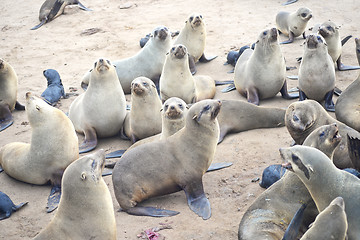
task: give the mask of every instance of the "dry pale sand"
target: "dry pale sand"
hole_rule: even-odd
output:
[[[81,94],[80,84],[82,76],[92,65],[95,60],[100,57],[116,60],[134,55],[140,49],[138,40],[158,25],[165,25],[174,31],[182,28],[188,15],[194,12],[201,13],[207,24],[207,40],[206,53],[217,54],[218,58],[207,64],[198,63],[198,74],[209,75],[218,80],[231,80],[234,75],[226,73],[233,67],[222,65],[226,60],[226,54],[230,49],[254,42],[262,30],[275,26],[275,15],[279,10],[294,11],[304,5],[312,10],[314,18],[310,20],[308,27],[330,19],[341,26],[341,33],[343,37],[350,34],[359,37],[360,3],[356,0],[344,0],[340,2],[333,0],[300,0],[296,3],[288,6],[281,6],[282,0],[253,1],[237,0],[217,1],[209,0],[155,1],[145,0],[133,1],[131,9],[119,9],[128,2],[119,0],[84,0],[83,4],[92,9],[92,12],[81,11],[77,6],[67,7],[64,14],[34,32],[29,29],[38,24],[38,12],[44,0],[30,1],[2,1],[0,8],[1,21],[0,26],[0,56],[13,66],[19,78],[18,100],[25,103],[25,93],[30,91],[39,96],[46,88],[46,80],[42,74],[43,70],[53,68],[59,71],[66,90],[69,93],[69,87],[76,87]],[[117,226],[117,239],[137,239],[137,235],[144,230],[157,226],[161,223],[169,223],[173,228],[159,232],[168,239],[237,239],[238,225],[245,211],[263,190],[251,180],[261,176],[262,170],[269,165],[281,162],[278,151],[280,147],[289,146],[292,140],[285,127],[273,129],[260,129],[229,135],[217,148],[215,162],[234,162],[233,166],[223,170],[206,174],[203,179],[205,191],[212,207],[212,217],[205,221],[192,212],[187,205],[185,195],[181,192],[147,201],[144,205],[155,206],[178,211],[182,214],[168,218],[156,218],[131,216],[123,212],[117,212],[119,206],[114,196],[111,177],[104,177],[112,194]],[[12,179],[5,173],[0,173],[0,190],[8,194],[16,204],[27,200],[29,204],[10,218],[0,222],[0,239],[28,239],[33,237],[46,226],[53,217],[55,213],[47,214],[45,207],[51,186],[35,186]],[[17,141],[30,143],[31,131],[25,111],[14,111],[15,122],[11,127],[0,133],[0,146]],[[299,66],[295,58],[301,56],[303,51],[303,38],[297,38],[294,43],[281,47],[288,66]],[[131,143],[114,137],[100,140],[98,148],[103,148],[107,152],[128,147]],[[344,47],[342,57],[344,64],[357,65],[354,40],[351,39]],[[359,71],[337,72],[337,86],[344,90],[357,76]],[[261,106],[270,106],[287,107],[292,101],[284,100],[279,95],[272,99],[261,101]],[[215,98],[246,100],[236,92],[222,94],[220,85]],[[61,100],[57,107],[66,112],[75,97]],[[90,28],[100,28],[101,32],[91,35],[81,35],[83,31]],[[297,85],[297,81],[288,81],[289,88]],[[297,70],[288,71],[288,76],[297,74]]]

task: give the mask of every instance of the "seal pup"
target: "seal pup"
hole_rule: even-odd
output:
[[[318,32],[325,40],[327,44],[328,52],[332,59],[334,63],[336,63],[338,70],[342,71],[349,70],[353,70],[360,69],[360,67],[358,66],[348,66],[344,65],[341,61],[342,45],[342,41],[340,37],[339,28],[337,25],[329,20],[321,24],[318,30]]]
[[[261,180],[259,183],[259,185],[263,188],[268,188],[274,183],[280,179],[285,173],[286,169],[280,164],[274,164],[269,166],[264,169],[262,175]]]
[[[285,114],[285,125],[292,138],[293,138],[296,144],[302,144],[307,136],[314,130],[319,127],[323,125],[335,123],[338,126],[340,135],[345,136],[348,134],[355,137],[360,137],[360,133],[341,122],[330,116],[321,105],[317,102],[313,100],[307,100],[290,104]],[[348,143],[346,139],[347,138],[343,138],[338,146],[335,150],[333,161],[336,166],[341,169],[348,168],[353,168],[349,154],[348,147]]]
[[[357,130],[360,131],[360,93],[360,74],[358,78],[349,85],[338,98],[335,105],[335,111],[336,119]]]
[[[313,34],[311,34],[306,38],[306,42],[304,45],[304,51],[302,60],[299,69],[299,100],[302,101],[307,98],[315,100],[319,102],[325,100],[324,106],[327,111],[335,112],[335,107],[332,98],[334,93],[335,83],[335,68],[331,57],[328,53],[327,44],[322,36]],[[320,62],[322,66],[318,66]]]
[[[13,124],[13,117],[11,112],[15,109],[20,110],[25,110],[25,107],[17,101],[17,96],[18,78],[15,71],[11,65],[4,60],[0,58],[0,132]]]
[[[305,7],[301,7],[303,8],[299,8],[297,11],[290,13],[291,12],[282,11],[278,12],[276,16],[276,25],[278,30],[285,35],[289,37],[289,39],[285,41],[281,42],[281,44],[293,43],[295,37],[302,35],[305,40],[305,30],[308,22],[312,17],[312,11]]]
[[[116,222],[111,195],[108,187],[102,177],[102,172],[104,167],[105,157],[104,151],[102,149],[92,154],[84,156],[75,161],[65,170],[62,182],[62,187],[63,195],[60,201],[58,209],[54,217],[48,225],[34,238],[35,240],[60,239],[101,239],[116,240]]]
[[[187,197],[189,208],[204,219],[210,218],[211,214],[210,204],[204,193],[202,178],[203,175],[209,167],[214,157],[219,131],[218,123],[216,117],[221,109],[221,101],[217,100],[203,100],[191,106],[186,117],[185,127],[164,140],[156,142],[146,143],[131,150],[122,156],[122,160],[117,162],[114,169],[112,177],[115,195],[120,207],[126,212],[134,215],[157,216],[170,216],[178,214],[178,212],[147,207],[140,207],[136,205],[144,200],[152,197],[165,195],[182,190],[184,190]]]
[[[323,211],[319,213],[314,222],[311,226],[302,237],[301,240],[324,240],[333,239],[346,240],[346,233],[348,228],[346,212],[345,211],[345,205],[343,197],[336,197]]]
[[[160,95],[162,102],[166,101],[169,97],[178,97],[184,100],[187,104],[192,103],[206,99],[213,98],[216,92],[215,81],[211,77],[202,75],[193,76],[189,70],[188,53],[187,47],[181,44],[177,44],[172,47],[169,54],[167,55],[163,69],[160,79]]]
[[[358,204],[360,197],[360,180],[353,175],[345,171],[338,169],[325,154],[315,148],[304,146],[294,146],[290,148],[281,148],[280,153],[288,170],[292,171],[297,175],[307,188],[313,199],[319,212],[322,212],[331,202],[335,198],[339,196],[343,198],[346,207],[345,211],[347,216],[348,226],[347,235],[349,240],[359,239],[360,234],[360,230],[358,227],[360,223],[360,219],[359,217],[360,211]]]
[[[162,104],[157,92],[155,84],[149,79],[145,77],[138,77],[132,81],[131,86],[131,109],[126,118],[122,130],[123,134],[127,137],[134,143],[139,140],[155,135],[161,132],[162,126],[161,114]]]
[[[253,104],[240,100],[222,100],[222,110],[219,114],[217,118],[219,123],[220,129],[220,133],[218,143],[221,143],[226,135],[229,133],[236,133],[253,129],[262,128],[268,128],[285,126],[284,120],[285,114],[286,109],[266,107],[257,106]]]
[[[113,63],[116,67],[117,76],[121,84],[123,90],[125,94],[131,93],[131,82],[136,78],[142,76],[149,78],[157,84],[162,71],[166,56],[172,44],[172,40],[171,35],[167,27],[161,26],[154,29],[151,35],[150,39],[142,49],[138,53],[131,57],[122,59],[114,62]],[[81,85],[85,90],[89,82],[91,72],[87,72],[84,76]]]
[[[77,149],[78,141],[74,127],[69,118],[60,110],[49,105],[41,99],[34,96],[29,91],[26,95],[26,111],[32,131],[31,139],[31,143],[13,142],[2,147],[0,151],[0,164],[6,173],[10,176],[18,180],[31,184],[42,185],[50,182],[52,186],[51,193],[48,204],[48,212],[54,210],[57,206],[58,201],[60,197],[60,190],[61,178],[66,167],[78,158],[79,154]]]
[[[100,58],[94,65],[94,67],[91,73],[89,86],[86,92],[78,96],[71,104],[69,110],[69,117],[73,123],[76,131],[85,135],[85,140],[80,146],[80,153],[91,151],[97,146],[97,137],[110,137],[115,135],[121,131],[126,114],[126,101],[124,93],[117,77],[115,68],[110,61]]]
[[[63,98],[67,98],[59,73],[55,70],[53,69],[48,69],[43,71],[43,74],[47,80],[47,88],[41,95],[42,98],[48,103],[53,106],[55,106],[61,97],[62,96]]]
[[[259,100],[273,97],[280,92],[283,98],[288,99],[298,98],[297,94],[290,95],[287,90],[287,83],[285,78],[286,68],[285,61],[278,42],[278,33],[276,28],[262,31],[257,40],[254,50],[247,48],[239,58],[236,64],[235,69],[234,83],[237,90],[240,94],[247,98],[248,102],[259,105]]]
[[[15,205],[8,195],[0,191],[0,220],[2,220],[10,217],[12,213],[18,210],[27,204],[28,202],[21,203],[17,205]]]
[[[277,240],[283,238],[286,229],[290,222],[294,223],[289,227],[286,234],[293,235],[297,235],[294,231],[303,234],[307,229],[309,224],[313,222],[318,212],[310,194],[300,179],[293,173],[293,172],[287,171],[283,177],[259,195],[249,208],[247,209],[240,222],[238,234],[239,240]],[[320,145],[312,145],[325,153],[330,159],[333,154],[334,150],[338,145],[341,139],[338,135],[337,127],[334,125],[327,125],[326,128],[332,130],[326,131],[322,141],[314,141]],[[323,129],[317,128],[312,135],[315,137],[321,135]],[[297,215],[297,219],[292,220],[295,215]]]
[[[57,17],[64,13],[64,10],[66,6],[71,5],[78,5],[82,10],[91,11],[93,11],[92,10],[86,7],[78,0],[46,0],[42,5],[39,12],[39,17],[40,23],[31,29],[31,30],[35,30],[39,28],[46,23],[51,21]]]

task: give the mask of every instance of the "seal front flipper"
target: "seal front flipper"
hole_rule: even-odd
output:
[[[17,101],[16,101],[15,105],[15,109],[18,110],[25,110],[25,106],[21,104]]]
[[[86,7],[79,1],[78,0],[78,5],[80,9],[87,11],[91,11],[93,10]]]
[[[360,139],[356,137],[352,137],[348,134],[347,133],[348,141],[348,152],[352,163],[354,168],[359,171],[360,169]]]
[[[121,209],[118,211],[124,211],[131,215],[142,216],[162,217],[168,217],[176,215],[180,213],[180,212],[162,209],[160,209],[152,207],[140,207],[136,206],[126,210]]]
[[[341,42],[342,47],[352,36],[353,35],[350,35],[346,36],[343,40],[342,38]]]
[[[288,5],[296,2],[299,0],[289,0],[284,3],[281,4],[283,5]]]
[[[209,219],[211,216],[211,209],[209,200],[206,197],[203,188],[203,184],[201,178],[200,179],[187,182],[190,183],[183,188],[185,192],[190,209],[205,220]]]
[[[0,132],[12,125],[13,123],[14,122],[13,117],[9,108],[8,105],[0,105]]]
[[[211,57],[206,57],[204,53],[203,53],[199,60],[201,62],[206,63],[213,60],[213,59],[217,58],[217,55],[209,56]]]
[[[43,20],[37,25],[30,29],[31,30],[35,30],[39,28],[47,22],[47,18],[43,18],[45,19],[41,19]]]
[[[103,177],[106,176],[112,175],[113,171],[114,170],[109,169],[105,169],[102,171],[102,175]]]
[[[94,149],[97,145],[97,136],[96,131],[92,128],[88,128],[90,129],[85,129],[84,132],[85,138],[84,142],[80,145],[79,149],[79,153],[85,153],[90,151]]]
[[[293,218],[288,226],[287,230],[286,230],[282,240],[292,240],[297,239],[298,233],[299,233],[299,229],[301,226],[303,221],[304,213],[305,210],[307,206],[308,205],[304,203],[298,210],[295,214]]]
[[[247,98],[247,101],[256,105],[259,105],[259,98],[257,89],[254,87],[249,87],[247,90],[246,94]]]
[[[326,110],[331,112],[335,112],[335,107],[334,103],[332,99],[333,98],[334,90],[332,90],[327,93],[326,92],[325,99],[325,108]]]
[[[280,43],[281,44],[288,44],[293,42],[294,40],[294,36],[293,32],[289,32],[289,39]]]
[[[235,84],[232,84],[227,87],[221,90],[221,92],[225,93],[228,92],[232,91],[236,89]]]
[[[195,62],[194,57],[189,54],[188,55],[189,68],[192,75],[194,75],[197,71],[195,64]]]
[[[107,153],[105,157],[106,159],[115,158],[120,158],[126,150],[118,150],[113,152],[112,152],[108,154]]]
[[[229,167],[230,166],[234,164],[230,162],[224,162],[222,163],[212,163],[209,167],[206,172],[214,171]]]
[[[341,62],[341,57],[339,57],[337,61],[337,66],[339,71],[343,71],[354,70],[360,69],[360,66],[351,66],[345,65],[342,63]]]
[[[294,99],[299,97],[299,93],[297,93],[289,94],[287,88],[287,82],[285,81],[282,88],[281,88],[280,92],[283,98],[286,99]]]
[[[47,207],[47,213],[49,213],[53,211],[57,208],[60,201],[61,193],[61,188],[60,186],[56,186],[54,185],[51,190],[50,194],[48,198]]]
[[[221,85],[230,84],[234,84],[234,80],[220,81],[215,80],[215,85]]]

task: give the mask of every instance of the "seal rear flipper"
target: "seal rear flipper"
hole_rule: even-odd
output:
[[[28,202],[23,202],[25,203],[21,203],[17,205],[15,205],[12,207],[13,211],[17,211],[18,210],[24,206],[28,204]]]
[[[284,3],[281,4],[283,5],[288,5],[296,2],[299,0],[289,0]]]
[[[354,167],[357,171],[360,171],[360,139],[356,137],[352,137],[348,134],[347,133],[348,141],[348,151],[350,158],[351,161]]]
[[[78,4],[79,8],[86,11],[91,11],[93,10],[86,7],[79,1]]]
[[[189,68],[192,75],[194,75],[197,71],[195,64],[195,60],[194,60],[193,56],[192,56],[189,54],[188,53]]]
[[[18,110],[25,110],[25,106],[21,104],[17,101],[16,101],[15,105],[15,109]]]
[[[49,213],[53,211],[57,208],[60,201],[61,193],[61,187],[59,186],[53,186],[51,190],[50,194],[48,198],[47,207],[47,213]]]
[[[219,145],[223,140],[225,136],[226,136],[229,131],[229,128],[224,126],[225,125],[221,126],[220,127],[220,132],[218,142]]]
[[[42,21],[37,25],[30,29],[31,30],[35,30],[39,28],[47,22],[47,19],[42,19]]]
[[[331,112],[335,112],[335,107],[334,103],[332,99],[333,98],[334,90],[332,90],[327,93],[326,92],[325,99],[325,106],[324,106],[326,110]]]
[[[106,154],[105,158],[107,159],[114,158],[118,158],[122,157],[123,153],[127,150],[117,150],[108,154]]]
[[[209,219],[211,216],[211,209],[209,200],[206,197],[203,188],[203,184],[201,178],[200,179],[189,182],[187,184],[184,188],[184,189],[190,209],[205,220]]]
[[[352,36],[353,35],[350,35],[346,36],[343,40],[342,38],[341,42],[342,47]]]
[[[10,109],[7,105],[0,105],[0,132],[12,125],[14,121]]]
[[[217,58],[217,55],[213,55],[208,57],[205,56],[205,53],[203,53],[199,60],[200,62],[205,63],[206,63],[213,60],[213,59]]]
[[[80,145],[79,149],[79,153],[85,153],[90,151],[94,149],[97,145],[97,138],[96,131],[92,128],[88,128],[90,129],[85,129],[84,134],[85,134],[85,138],[84,142]]]
[[[307,97],[305,93],[301,90],[299,88],[299,101],[305,101],[303,100],[307,99]]]
[[[167,217],[174,216],[180,213],[180,212],[170,210],[160,209],[152,207],[140,207],[136,206],[126,210],[121,210],[124,211],[131,215],[142,216],[162,217]]]
[[[7,211],[1,214],[0,215],[0,220],[3,220],[10,217],[12,212],[11,211]]]
[[[212,163],[209,167],[206,172],[214,171],[229,167],[234,164],[230,162],[224,162],[222,163]]]
[[[215,80],[215,85],[223,85],[230,84],[234,84],[234,80],[230,80],[222,81]]]
[[[221,92],[225,93],[228,92],[232,91],[236,89],[235,84],[232,84],[227,87],[221,90]]]
[[[293,42],[294,40],[294,36],[293,32],[290,31],[289,34],[289,39],[280,43],[281,44],[288,44]]]
[[[299,93],[295,93],[289,94],[287,88],[287,81],[285,80],[283,85],[280,91],[281,94],[284,99],[294,99],[299,97]]]
[[[294,240],[299,238],[297,238],[298,236],[299,230],[302,224],[304,216],[304,212],[307,206],[308,205],[304,203],[298,210],[295,214],[293,218],[288,226],[287,230],[286,230],[282,240]]]
[[[246,91],[247,101],[253,104],[258,105],[259,105],[259,99],[258,92],[256,88],[252,86],[253,87],[249,87]]]
[[[341,63],[340,56],[339,59],[337,61],[337,66],[339,71],[345,71],[352,70],[356,70],[360,69],[360,66],[353,66],[343,65],[345,64]]]

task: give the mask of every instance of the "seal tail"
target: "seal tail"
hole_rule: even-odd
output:
[[[43,19],[39,24],[30,29],[31,30],[35,30],[39,28],[46,23],[46,19]]]
[[[142,216],[163,217],[168,217],[176,215],[180,213],[180,212],[162,209],[155,208],[153,207],[135,207],[122,211],[126,211],[126,212],[131,215]]]
[[[348,152],[352,163],[355,169],[358,171],[360,170],[360,139],[356,137],[351,137],[348,133]]]
[[[21,203],[17,205],[14,205],[12,208],[13,211],[17,211],[18,210],[24,206],[28,204],[28,202],[23,202],[25,203]]]
[[[307,206],[308,205],[304,203],[298,210],[295,214],[288,227],[282,239],[283,240],[294,240],[299,238],[297,238],[299,231],[299,229],[301,225],[303,220],[304,212]]]

